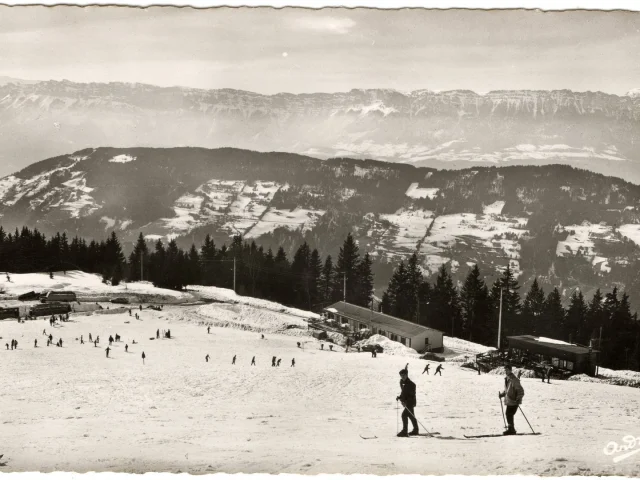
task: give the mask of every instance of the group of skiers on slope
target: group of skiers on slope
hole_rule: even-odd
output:
[[[442,370],[444,369],[442,366],[442,364],[439,364],[436,368],[435,373],[434,371],[434,376],[440,374],[438,375],[442,376]],[[424,370],[423,370],[422,374],[426,373],[429,374],[430,363],[427,363]]]
[[[404,409],[401,416],[403,425],[402,430],[396,435],[399,437],[406,437],[419,434],[418,422],[415,416],[414,411],[416,404],[416,385],[408,378],[408,363],[405,368],[399,371],[401,394],[395,398],[400,401]],[[519,379],[513,372],[511,366],[507,365],[505,368],[505,389],[498,394],[500,399],[504,398],[504,403],[506,407],[506,416],[508,427],[503,433],[505,435],[515,435],[514,417],[522,401],[524,394],[524,390]],[[408,422],[410,419],[413,427],[412,431],[408,432]]]

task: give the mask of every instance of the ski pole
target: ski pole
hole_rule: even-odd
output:
[[[429,436],[433,436],[425,426],[409,411],[406,406],[403,405],[404,409],[416,420],[429,435]]]
[[[536,433],[532,427],[523,411],[519,405],[519,409],[523,415],[525,419],[529,425],[531,429],[534,434]]]
[[[499,396],[499,401],[501,408],[502,413],[503,421],[505,428],[507,428],[507,426],[505,418],[504,409],[501,399],[500,394]]]

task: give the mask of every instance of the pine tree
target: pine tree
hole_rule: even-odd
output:
[[[148,256],[149,254],[146,242],[142,233],[139,233],[137,241],[132,252],[129,257],[129,267],[130,272],[129,279],[131,281],[139,281],[144,279],[144,272],[148,267]]]
[[[490,320],[490,308],[488,288],[481,275],[478,265],[477,264],[469,271],[462,289],[460,293],[460,301],[462,310],[463,326],[463,331],[469,341],[480,340],[488,341],[491,334],[487,331]]]
[[[420,309],[420,288],[423,281],[422,271],[420,270],[418,258],[415,252],[410,258],[407,264],[407,284],[408,290],[406,295],[409,301],[409,306],[408,317],[416,323],[419,323]]]
[[[600,329],[604,326],[605,314],[603,306],[603,297],[599,289],[597,289],[588,307],[587,316],[587,328],[588,334],[585,335],[585,338],[581,339],[582,343],[588,345],[592,338],[599,342],[599,335]],[[598,344],[596,348],[601,349],[601,345]]]
[[[200,260],[202,267],[202,283],[209,286],[216,285],[217,257],[216,246],[208,233],[201,248]]]
[[[326,259],[322,270],[320,291],[321,295],[321,300],[323,303],[327,303],[331,302],[332,296],[332,291],[331,286],[333,282],[334,272],[333,264],[331,255],[328,255]]]
[[[357,269],[359,262],[359,249],[350,232],[346,238],[343,245],[340,249],[336,266],[336,274],[332,285],[333,301],[341,301],[344,295],[347,303],[353,303],[358,281],[357,274]],[[343,291],[344,287],[343,283],[346,278],[346,295]]]
[[[545,300],[541,332],[545,336],[562,340],[563,333],[565,329],[565,311],[561,302],[561,296],[556,286],[551,292],[550,292]]]
[[[373,298],[374,278],[372,271],[372,262],[369,253],[365,253],[364,257],[359,263],[356,269],[356,277],[357,281],[356,288],[356,298],[354,299],[354,303],[359,306],[368,307],[370,306]]]
[[[582,342],[586,335],[587,325],[586,325],[588,309],[581,291],[576,291],[574,290],[572,294],[569,307],[566,316],[566,329],[565,336],[570,335],[572,342]],[[582,343],[586,344],[587,342]]]
[[[539,286],[537,276],[533,282],[528,293],[525,297],[522,308],[521,320],[522,328],[522,333],[534,335],[538,335],[542,328],[541,323],[544,310],[545,298],[544,290]]]
[[[462,334],[462,318],[458,292],[448,271],[444,264],[439,268],[437,277],[432,292],[432,301],[434,305],[432,311],[433,318],[431,321],[432,325],[445,332],[453,337]]]
[[[188,256],[188,265],[187,270],[188,272],[187,285],[197,285],[201,284],[200,256],[196,247],[192,243]]]
[[[309,264],[309,276],[311,304],[311,310],[317,311],[321,309],[323,300],[321,291],[323,266],[321,257],[317,249],[314,249],[311,253]]]
[[[408,277],[406,267],[402,260],[396,269],[395,269],[387,289],[382,296],[386,295],[388,300],[388,311],[386,303],[383,307],[385,309],[384,313],[403,319],[408,319],[409,315],[408,301]]]
[[[311,253],[307,242],[304,242],[295,253],[291,265],[291,274],[293,286],[292,292],[293,296],[292,303],[299,307],[310,309],[311,301],[310,293],[311,289],[310,284],[310,273],[309,269]]]

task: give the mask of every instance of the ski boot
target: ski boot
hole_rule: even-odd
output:
[[[503,432],[503,435],[516,435],[516,433],[517,433],[515,429],[512,425],[508,425],[510,426]]]
[[[397,437],[407,437],[409,436],[406,430],[404,430],[400,431],[397,435]]]

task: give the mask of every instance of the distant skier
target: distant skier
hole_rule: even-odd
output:
[[[414,409],[416,405],[416,384],[409,379],[406,367],[399,372],[401,378],[400,383],[401,389],[401,394],[395,399],[401,401],[404,408],[402,415],[401,415],[403,426],[402,430],[396,435],[399,437],[406,437],[412,435],[418,435],[419,431],[418,424],[414,413]],[[410,419],[413,427],[412,432],[408,432],[408,422]]]
[[[97,338],[94,342],[94,347],[97,347],[97,342],[98,344],[97,340]]]
[[[128,353],[128,344],[125,344],[125,352]]]
[[[100,339],[99,334],[96,338],[96,342],[99,343],[99,337]]]
[[[132,310],[130,307],[128,311],[130,317],[131,315],[132,317]]]
[[[295,367],[295,358],[293,358],[291,363],[291,367]]]
[[[93,341],[91,333],[89,333],[89,337],[88,337],[91,342]]]
[[[440,374],[441,377],[442,375],[442,373],[441,373],[443,369],[442,364],[439,364],[434,373],[434,376],[438,374]]]
[[[83,337],[83,335],[81,335],[80,340],[81,344],[84,344]]]
[[[114,340],[113,336],[110,335],[108,340],[109,342],[109,346],[111,346]]]
[[[261,336],[261,339],[265,339],[265,337],[263,333]]]
[[[34,340],[34,348],[37,348],[37,340],[38,339]]]
[[[15,349],[19,348],[18,347],[18,341],[16,340],[14,340]]]
[[[273,356],[272,359],[272,367],[275,367],[276,365],[276,356]]]
[[[142,306],[140,303],[139,310],[142,311]]]
[[[281,359],[278,359],[277,362],[277,367],[279,367],[281,362]]]
[[[427,373],[428,376],[429,374],[430,365],[431,364],[427,363],[422,373],[422,374]]]
[[[109,346],[105,349],[106,353],[106,357],[109,358],[109,354],[110,350],[111,350]]]
[[[43,329],[43,335],[47,336],[46,335],[46,329]]]
[[[210,334],[210,328],[212,327],[208,326],[207,329],[207,333]]]
[[[53,338],[52,334],[49,334],[49,341],[52,342],[53,342]]]
[[[324,349],[324,345],[322,342],[320,346],[321,348],[322,351]]]
[[[301,342],[297,342],[297,347],[300,348],[301,348]]]
[[[234,355],[232,361],[232,365],[235,365],[237,355]]]
[[[47,347],[49,347],[51,343],[49,339],[47,337]]]
[[[522,401],[524,394],[524,390],[519,379],[513,374],[511,365],[507,365],[505,368],[505,387],[504,391],[499,393],[499,398],[505,398],[504,402],[506,406],[506,415],[508,426],[507,430],[504,431],[504,435],[512,435],[517,434],[514,425],[514,417]]]
[[[143,365],[145,364],[145,360],[146,356],[143,350],[141,357],[143,361]]]
[[[251,366],[255,366],[256,365],[255,360],[255,355],[252,359],[251,364]]]
[[[206,362],[208,363],[210,356],[207,354],[205,357]]]
[[[60,347],[63,347],[63,341],[60,337],[59,344],[60,342]]]

